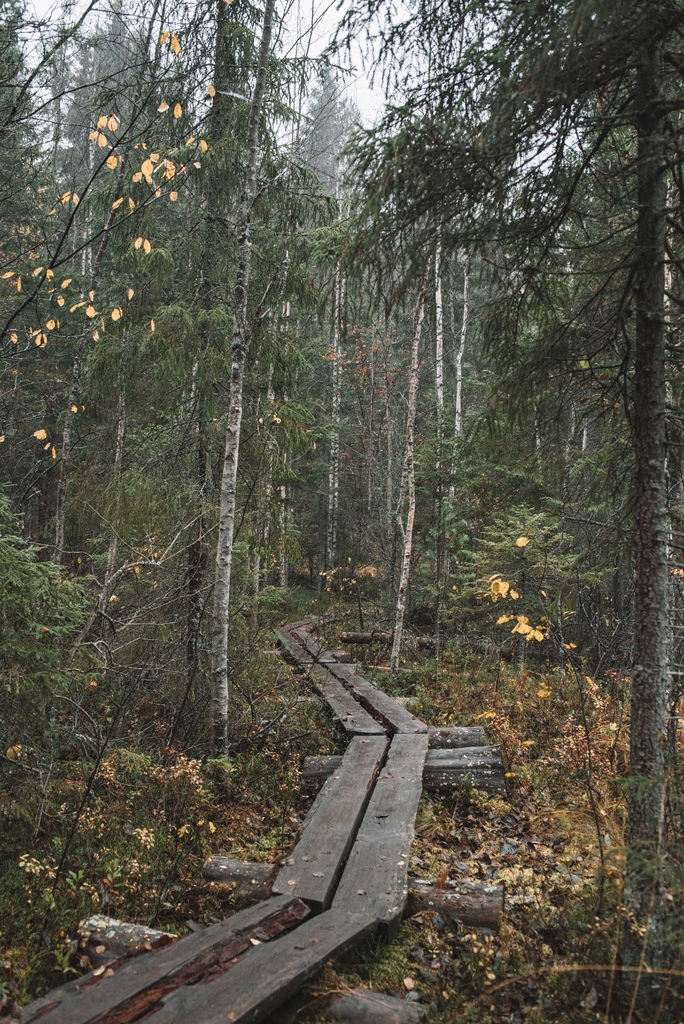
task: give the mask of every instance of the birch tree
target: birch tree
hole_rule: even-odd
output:
[[[255,82],[249,109],[244,166],[244,184],[237,221],[238,257],[234,291],[234,316],[231,375],[219,504],[219,523],[216,560],[212,673],[212,708],[214,748],[218,756],[227,752],[231,695],[229,672],[230,629],[230,598],[237,499],[237,479],[240,438],[243,408],[243,390],[246,360],[250,341],[248,318],[248,303],[252,247],[250,227],[257,190],[258,156],[258,135],[264,101],[273,27],[275,0],[266,0]]]
[[[396,512],[396,527],[402,541],[402,555],[396,605],[394,633],[390,666],[395,674],[399,668],[403,636],[404,621],[413,551],[413,534],[416,510],[415,464],[415,430],[420,369],[419,353],[425,310],[428,280],[426,275],[419,294],[415,311],[410,363],[406,431],[406,447],[399,501]],[[406,525],[403,520],[403,507],[406,499]]]

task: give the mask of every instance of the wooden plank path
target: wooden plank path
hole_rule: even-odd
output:
[[[144,1019],[152,1024],[226,1024],[258,1024],[293,994],[327,961],[378,932],[390,937],[399,925],[407,903],[409,862],[417,809],[426,774],[426,754],[438,755],[435,770],[452,783],[456,776],[446,760],[457,758],[465,769],[468,758],[482,771],[498,772],[496,749],[479,745],[482,729],[433,730],[349,666],[343,664],[307,632],[312,620],[303,620],[275,631],[286,652],[308,673],[312,685],[328,704],[351,739],[344,757],[328,760],[325,782],[309,812],[296,845],[275,875],[269,898],[203,931],[181,938],[162,949],[122,961],[70,983],[25,1007],[21,1024],[133,1024]]]

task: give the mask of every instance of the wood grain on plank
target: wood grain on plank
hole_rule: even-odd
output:
[[[337,677],[360,704],[370,713],[378,717],[390,731],[398,733],[427,733],[429,726],[412,714],[364,677],[356,673],[352,667],[340,663],[328,666],[330,672]]]
[[[386,933],[391,935],[399,924],[407,898],[409,857],[414,836],[415,818],[422,789],[422,770],[427,748],[427,734],[400,734],[393,737],[385,766],[378,780],[333,901],[333,909],[346,910],[351,913],[367,913],[378,919]]]
[[[292,995],[319,969],[332,957],[341,955],[374,931],[375,923],[368,914],[355,915],[339,910],[330,910],[305,923],[290,934],[255,947],[220,977],[210,983],[182,988],[171,994],[157,1012],[148,1018],[148,1024],[186,1024],[197,1021],[203,1024],[253,1024],[263,1019]]]
[[[209,974],[223,970],[232,959],[252,948],[252,940],[261,941],[295,927],[311,913],[303,901],[280,895],[232,916],[212,927],[185,937],[159,951],[145,954],[127,962],[111,974],[79,978],[24,1008],[22,1018],[23,1024],[102,1024],[127,1024],[148,1012],[174,989],[187,984],[193,984]]]
[[[288,653],[293,658],[301,664],[312,664],[314,659],[292,636],[286,629],[280,628],[276,628],[274,631],[281,645]]]
[[[352,735],[384,735],[385,731],[383,725],[374,719],[354,698],[345,688],[327,669],[319,665],[311,665],[310,675],[314,688],[328,704],[338,719],[345,731]]]
[[[276,877],[273,889],[274,894],[291,894],[302,899],[317,912],[329,908],[338,881],[361,822],[385,753],[387,742],[386,737],[366,737],[356,736],[351,741],[339,765],[326,781],[307,817],[306,826],[291,855]]]

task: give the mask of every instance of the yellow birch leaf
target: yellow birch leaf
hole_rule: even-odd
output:
[[[89,141],[94,141],[97,137],[99,133],[98,132],[96,128],[95,130],[91,131],[89,135]]]
[[[13,344],[17,344],[18,342],[18,336],[16,332],[12,332],[11,336],[11,340]]]
[[[68,191],[61,196],[61,200],[63,204],[64,203],[68,202],[71,197],[71,193],[72,192]]]
[[[48,337],[46,333],[42,332],[35,338],[35,343],[39,348],[43,348],[47,345]]]
[[[88,305],[86,309],[86,316],[92,319],[97,316],[97,312],[93,305]]]
[[[206,153],[208,149],[208,145],[205,139],[200,139],[199,144],[201,150]]]
[[[55,459],[57,458],[57,454],[55,446],[53,445],[51,449],[51,456],[54,460]]]
[[[70,406],[70,410],[72,414],[76,414],[78,411],[78,406],[74,404]]]
[[[134,296],[134,291],[130,286],[127,290],[127,297],[130,302]]]
[[[510,621],[515,616],[509,615],[501,615],[497,620],[496,625],[504,624]]]
[[[177,201],[178,197],[178,193],[177,191],[173,191],[169,193],[169,197],[172,202],[173,202]]]
[[[141,181],[142,179],[142,173],[140,172],[135,172],[132,176],[132,181],[137,183]],[[130,204],[130,199],[129,202]]]
[[[111,315],[112,320],[115,322],[121,318],[122,312],[120,308],[117,307],[112,310]]]
[[[533,638],[539,642],[542,642],[545,638],[543,633],[540,630],[536,629],[530,634]]]
[[[17,292],[21,292],[22,288],[22,280],[21,276],[18,276],[16,282],[16,288]]]
[[[150,322],[150,332],[154,334],[156,327],[154,319],[153,318]]]
[[[98,328],[97,330],[96,328],[93,332],[92,336],[94,341],[98,341],[100,336]]]
[[[151,153],[150,155],[150,159],[154,162],[152,163],[156,163],[158,162],[160,158],[158,153]]]
[[[145,239],[143,243],[143,248],[145,253],[148,254],[151,252],[151,244],[148,239]]]
[[[177,102],[174,107],[173,112],[173,116],[177,119],[182,116],[182,108],[181,104]]]
[[[107,115],[101,115],[97,122],[97,128],[100,129],[104,128],[107,124]]]
[[[177,34],[173,33],[171,37],[170,47],[173,52],[178,56],[182,51],[182,50]]]
[[[90,290],[92,291],[89,291],[89,300],[93,303],[95,298],[95,294],[94,290]]]
[[[207,91],[206,89],[208,95],[213,98],[216,94],[216,90],[214,86],[210,84],[207,88]]]
[[[193,164],[194,167],[198,169],[202,168],[201,167],[201,163],[198,161],[194,161]]]
[[[2,274],[2,279],[7,279],[13,277],[15,272],[9,271],[6,272]]]
[[[33,435],[36,439],[41,441],[47,439],[47,431],[42,428],[33,432]]]
[[[534,745],[535,741],[533,740],[525,740],[527,741],[523,741],[521,745],[524,747],[528,747]]]
[[[141,171],[143,175],[147,177],[151,175],[154,169],[152,161],[148,158],[141,164]]]
[[[40,267],[38,267],[33,271],[32,276],[35,277],[39,275],[42,272],[43,268],[41,265]]]
[[[162,32],[159,38],[159,44],[162,45],[166,42],[170,35],[169,31],[166,31]]]
[[[111,209],[114,210],[118,208],[124,201],[124,197],[120,197],[122,198],[117,199],[112,205]]]
[[[98,135],[97,143],[99,148],[105,148],[108,143],[107,137],[101,131]]]
[[[164,101],[158,106],[157,110],[161,113],[165,112],[169,109],[169,105],[170,106],[168,102]]]
[[[54,330],[55,326],[55,320],[51,318],[47,321],[46,325],[46,329],[49,330]]]
[[[191,136],[187,141],[185,145],[188,146],[192,145],[194,143],[195,139],[195,138]]]
[[[107,123],[110,130],[113,132],[117,130],[119,125],[119,120],[115,115],[111,115],[109,118]]]
[[[105,163],[108,168],[113,169],[117,168],[117,157],[112,154],[107,159]]]
[[[54,278],[54,273],[49,267],[46,271],[46,279],[51,282]]]
[[[70,312],[73,312],[86,304],[84,300],[75,304],[71,307],[70,308]]]
[[[520,595],[519,594],[516,590],[512,589],[511,588],[509,595],[511,599],[515,600],[519,599]]]
[[[63,280],[60,287],[64,288],[68,287],[72,280],[72,278],[68,278]]]
[[[80,201],[78,194],[74,192],[71,197],[73,205],[78,205]]]
[[[135,239],[134,243],[134,247],[136,250],[141,248],[142,244],[143,244],[143,240],[142,236],[140,236]]]
[[[62,307],[65,303],[65,299],[62,295],[58,295],[56,300],[58,305],[58,306]]]
[[[43,446],[43,450],[46,451],[51,447],[51,443],[49,442]]]
[[[522,548],[526,547],[530,542],[529,538],[525,537],[526,536],[522,536],[517,539],[515,543],[517,547]]]
[[[131,211],[135,209],[135,203],[133,199],[129,197],[128,201],[129,207]]]

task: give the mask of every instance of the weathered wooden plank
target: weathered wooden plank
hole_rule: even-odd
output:
[[[295,660],[303,665],[308,665],[313,663],[314,659],[292,636],[288,630],[281,628],[276,628],[274,631],[281,645],[290,655]]]
[[[414,823],[422,788],[422,770],[427,748],[427,734],[400,734],[393,737],[388,754],[387,762],[378,780],[332,904],[333,908],[353,913],[369,913],[378,919],[384,932],[391,935],[399,924],[407,898],[409,857],[414,834]]]
[[[504,886],[498,883],[476,882],[447,882],[439,888],[432,880],[410,879],[409,888],[408,912],[412,914],[418,911],[430,911],[437,912],[443,917],[467,926],[498,928],[500,924],[504,902]]]
[[[429,744],[430,749],[455,749],[465,747],[485,746],[487,743],[485,731],[482,726],[466,727],[436,727],[430,726],[428,730]]]
[[[319,665],[312,665],[310,671],[313,686],[328,704],[340,722],[345,731],[352,735],[377,735],[386,733],[383,725],[375,720],[354,698],[334,676],[325,668]]]
[[[503,760],[500,749],[497,745],[456,749],[432,750],[426,760],[423,781],[425,788],[431,791],[448,792],[459,786],[471,786],[492,793],[506,794]]]
[[[359,703],[382,722],[389,731],[400,733],[427,733],[428,729],[427,725],[398,704],[390,697],[368,680],[354,672],[352,667],[340,664],[328,665],[329,671],[339,679]]]
[[[318,913],[329,908],[337,884],[370,798],[374,782],[380,769],[387,745],[386,737],[364,737],[356,736],[351,741],[339,765],[326,781],[309,813],[303,832],[287,862],[279,872],[273,886],[274,894],[289,894],[302,899]]]
[[[157,952],[148,953],[128,961],[118,968],[114,965],[98,977],[91,974],[73,981],[25,1007],[22,1016],[22,1024],[32,1024],[40,1019],[40,1024],[126,1024],[148,1012],[174,989],[187,984],[193,984],[209,973],[223,970],[232,959],[252,948],[252,939],[259,942],[293,928],[311,913],[303,901],[280,895],[232,916],[212,927],[185,937]]]
[[[148,1019],[149,1024],[185,1024],[196,1021],[206,1024],[251,1024],[262,1020],[291,996],[331,957],[342,954],[373,932],[376,923],[369,914],[354,915],[339,910],[331,910],[306,922],[289,935],[255,947],[215,981],[179,989],[166,998],[162,1007]]]
[[[427,791],[446,792],[458,787],[469,786],[488,792],[506,794],[502,757],[498,747],[479,747],[439,750],[428,750],[423,767],[422,784]],[[314,784],[322,782],[339,769],[341,762],[340,755],[321,755],[305,757],[302,773],[304,780]]]

